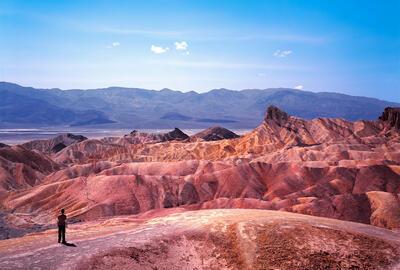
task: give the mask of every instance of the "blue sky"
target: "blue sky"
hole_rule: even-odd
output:
[[[293,87],[313,91],[331,91],[373,97],[400,102],[400,1],[310,1],[103,1],[15,1],[1,0],[0,5],[0,80],[14,82],[29,86],[49,88],[93,88],[113,86],[140,87],[151,89],[169,88],[184,91],[193,90],[201,92],[216,88],[242,89],[280,87]]]

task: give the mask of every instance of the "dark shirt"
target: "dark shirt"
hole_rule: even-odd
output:
[[[66,224],[66,217],[67,219],[66,215],[62,214],[63,215],[59,215],[58,218],[58,226],[65,226]]]

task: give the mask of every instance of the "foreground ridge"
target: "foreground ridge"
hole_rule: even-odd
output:
[[[0,242],[0,268],[5,269],[19,269],[24,267],[48,269],[58,265],[57,269],[195,269],[264,269],[273,268],[296,269],[324,269],[328,268],[347,269],[397,269],[400,262],[400,245],[398,233],[362,224],[274,211],[239,209],[218,209],[170,214],[157,212],[152,214],[163,216],[156,218],[118,217],[102,221],[71,225],[69,242],[77,244],[75,248],[70,248],[54,243],[54,230],[52,230]]]

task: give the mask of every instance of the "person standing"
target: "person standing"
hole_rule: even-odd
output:
[[[61,209],[61,215],[58,216],[58,223],[57,221],[58,227],[58,243],[60,243],[62,239],[62,243],[65,244],[66,244],[65,238],[66,226],[66,220],[67,218],[65,214],[64,215],[65,211],[64,209]]]

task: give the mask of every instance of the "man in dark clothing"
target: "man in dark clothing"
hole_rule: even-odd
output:
[[[66,217],[67,218],[65,214],[64,215],[65,210],[63,209],[61,209],[61,215],[58,216],[58,243],[60,243],[62,239],[62,243],[65,244],[66,244],[65,237],[66,221]]]

